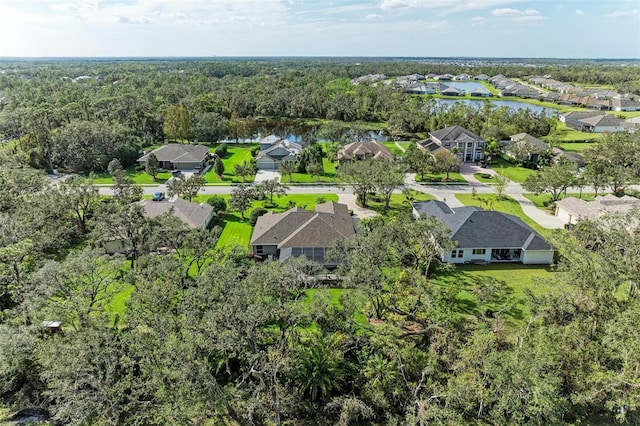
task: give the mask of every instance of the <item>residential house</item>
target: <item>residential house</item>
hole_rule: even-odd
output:
[[[481,161],[484,157],[483,151],[486,143],[484,139],[472,132],[460,126],[451,126],[435,131],[429,133],[430,138],[420,145],[426,146],[434,142],[438,145],[448,150],[457,152],[460,161],[467,162]]]
[[[417,84],[412,84],[408,86],[405,88],[405,92],[411,94],[435,94],[436,92],[436,87],[433,86],[435,85],[429,84],[423,84],[415,83]]]
[[[444,81],[449,81],[453,79],[455,77],[451,74],[450,74],[446,73],[448,74],[437,75],[433,77],[435,80]]]
[[[567,151],[554,149],[552,152],[553,156],[551,162],[554,163],[560,161],[567,161],[575,164],[578,168],[582,168],[586,165],[586,161],[584,157],[578,153]]]
[[[540,160],[539,156],[546,151],[550,151],[552,155],[558,155],[562,153],[562,150],[555,148],[550,148],[549,144],[533,136],[526,133],[519,133],[510,137],[510,141],[504,148],[506,154],[515,158],[517,154],[515,154],[511,148],[516,144],[521,143],[527,144],[530,148],[530,150],[524,158],[517,158],[518,160],[522,160],[537,164]]]
[[[274,139],[271,136],[260,141],[261,150],[260,151],[256,158],[256,165],[259,170],[279,170],[282,163],[285,162],[291,162],[295,163],[297,160],[297,156],[302,149],[302,145],[291,141],[287,139]],[[272,141],[270,144],[267,142]]]
[[[138,163],[145,164],[152,153],[158,159],[160,168],[171,170],[201,170],[206,168],[208,164],[210,156],[208,147],[200,144],[179,144],[171,143],[162,146],[144,155],[137,160]]]
[[[164,214],[171,214],[179,219],[188,227],[192,229],[206,229],[212,220],[213,214],[213,207],[206,203],[199,204],[176,197],[170,199],[165,199],[161,201],[154,201],[147,199],[139,201],[138,204],[142,206],[144,215],[148,218],[152,219]],[[117,253],[124,253],[126,249],[124,241],[118,238],[114,238],[104,242],[105,251],[110,254]]]
[[[431,201],[413,203],[413,213],[416,218],[423,215],[439,218],[451,231],[450,238],[457,245],[453,250],[441,253],[443,262],[458,264],[469,263],[489,263],[504,262],[530,264],[552,264],[554,255],[554,248],[540,235],[516,216],[494,211],[485,211],[480,208],[470,206],[451,209],[445,202],[431,200]]]
[[[453,77],[453,80],[456,81],[467,81],[471,79],[471,77],[469,74],[463,73]]]
[[[619,213],[626,213],[635,208],[640,208],[640,199],[626,195],[622,197],[617,197],[608,193],[607,195],[597,197],[592,201],[587,201],[573,197],[567,197],[555,203],[555,214],[558,218],[562,219],[565,225],[573,225],[577,223],[581,220],[596,220],[605,215]]]
[[[623,119],[619,119],[609,114],[602,114],[597,116],[585,118],[581,120],[585,125],[585,130],[583,131],[588,131],[596,133],[617,132],[625,130],[624,121]]]
[[[474,89],[470,90],[469,94],[473,97],[488,97],[492,96],[492,93],[486,88],[482,86],[481,86]]]
[[[615,98],[611,100],[611,109],[615,111],[640,111],[640,102],[632,100],[628,98]]]
[[[559,115],[559,121],[560,121],[566,124],[566,126],[579,131],[586,131],[592,126],[589,124],[584,122],[583,119],[600,116],[603,114],[601,112],[593,111],[570,111],[572,112],[563,113]]]
[[[374,140],[369,141],[363,141],[351,143],[346,145],[338,151],[337,158],[338,162],[347,161],[368,159],[366,158],[393,160],[394,156],[390,150],[383,144]]]
[[[454,87],[450,86],[440,91],[440,94],[444,96],[462,96],[463,92],[460,90]]]
[[[476,80],[480,80],[485,81],[489,79],[489,76],[485,74],[480,74],[478,75],[477,75],[472,79]]]
[[[315,211],[311,211],[296,207],[282,213],[275,213],[271,212],[259,217],[254,228],[250,243],[255,257],[284,261],[290,257],[304,256],[313,261],[327,267],[334,267],[338,264],[325,258],[327,251],[339,241],[353,237],[356,233],[355,224],[346,205],[333,202],[317,204]]]

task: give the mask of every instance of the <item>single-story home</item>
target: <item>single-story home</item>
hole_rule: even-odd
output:
[[[516,216],[494,211],[485,211],[478,207],[467,206],[452,209],[444,202],[431,200],[431,201],[413,203],[413,216],[418,217],[424,215],[438,218],[449,228],[451,240],[455,242],[456,246],[453,250],[441,253],[443,262],[458,264],[479,262],[477,263],[516,262],[527,264],[552,264],[555,249],[540,235]]]
[[[455,87],[450,86],[440,91],[440,94],[444,96],[462,96],[463,92]]]
[[[346,145],[338,151],[337,158],[339,162],[345,161],[369,159],[381,159],[394,160],[394,154],[383,144],[374,140],[369,141],[364,141],[354,142]]]
[[[311,211],[296,207],[282,213],[275,213],[271,212],[259,217],[254,228],[250,244],[256,257],[284,261],[289,257],[304,256],[313,261],[327,267],[336,267],[337,263],[331,262],[325,258],[327,250],[335,245],[338,240],[348,239],[356,234],[355,224],[346,205],[333,202],[317,204],[315,211]]]
[[[608,214],[629,212],[633,208],[640,208],[640,199],[626,195],[622,197],[617,197],[611,194],[597,197],[592,201],[586,201],[582,199],[573,197],[567,197],[555,203],[555,215],[562,220],[567,225],[572,225],[577,223],[581,220],[596,220],[602,216]]]
[[[160,201],[153,201],[149,199],[143,199],[137,203],[143,208],[143,213],[147,218],[152,219],[164,214],[170,213],[182,221],[188,227],[192,229],[199,229],[203,230],[207,228],[213,217],[213,207],[206,203],[198,204],[175,197],[171,199],[164,199]],[[119,238],[113,238],[103,242],[106,254],[125,253],[125,242]]]
[[[492,94],[488,89],[482,86],[476,88],[469,91],[470,96],[475,97],[490,97]]]
[[[259,170],[279,170],[282,163],[287,162],[295,163],[297,160],[297,156],[302,149],[302,145],[291,141],[287,139],[281,139],[279,138],[268,144],[268,141],[263,144],[264,139],[260,142],[261,150],[256,158],[256,165]],[[267,138],[272,138],[271,136]]]
[[[208,147],[200,144],[180,144],[170,143],[156,149],[144,155],[137,160],[138,163],[145,164],[152,153],[158,159],[160,168],[171,170],[175,169],[180,170],[201,170],[206,168],[210,157]]]

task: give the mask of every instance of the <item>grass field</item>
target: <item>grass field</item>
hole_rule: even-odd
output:
[[[597,142],[601,140],[603,136],[603,133],[582,132],[572,129],[568,127],[563,123],[558,121],[558,129],[560,136],[560,142],[564,143],[571,142],[578,142],[582,143],[591,142]]]
[[[410,213],[412,209],[410,203],[413,201],[426,201],[436,199],[431,194],[415,191],[411,191],[412,201],[408,201],[405,194],[392,194],[390,201],[390,210],[384,210],[384,202],[378,197],[369,197],[367,203],[367,208],[374,210],[381,214],[386,216],[401,213],[403,212]]]
[[[518,217],[537,232],[546,238],[550,237],[552,232],[551,230],[543,228],[534,221],[524,214],[520,205],[518,202],[510,197],[506,196],[504,200],[498,201],[496,194],[477,194],[474,199],[473,194],[456,194],[456,198],[465,205],[481,207],[486,210],[492,210],[513,215]]]
[[[483,173],[475,173],[474,176],[477,180],[481,182],[490,184],[495,183],[495,178],[491,175]],[[488,176],[489,177],[484,177],[484,176]]]
[[[597,145],[597,141],[592,142],[569,142],[560,144],[560,148],[565,151],[574,152],[580,153],[588,148],[593,147]]]
[[[493,158],[491,164],[491,168],[497,172],[505,176],[509,179],[515,182],[523,183],[529,175],[535,174],[534,170],[521,167],[517,166],[506,160],[501,158]]]
[[[533,202],[536,207],[542,210],[549,210],[549,207],[545,206],[545,203],[549,203],[551,199],[551,194],[541,194],[525,193],[524,196]],[[568,193],[567,196],[572,197],[581,198],[586,201],[592,201],[595,197],[595,193],[582,193],[581,195],[578,193]]]
[[[251,150],[259,145],[256,144],[241,144],[239,145],[227,145],[227,153],[223,159],[222,159],[225,171],[223,179],[220,179],[213,170],[212,166],[203,176],[207,184],[208,183],[239,183],[243,182],[242,178],[235,175],[235,165],[241,164],[245,161],[250,162],[252,158]],[[253,182],[254,176],[246,176],[246,182]],[[213,153],[218,145],[212,145],[209,150]]]
[[[490,264],[488,265],[460,265],[451,270],[436,272],[431,279],[437,285],[458,288],[459,292],[456,296],[456,303],[461,311],[469,314],[480,315],[487,309],[497,312],[502,312],[509,325],[513,327],[522,327],[531,315],[527,298],[528,291],[537,296],[549,293],[562,291],[562,289],[550,284],[548,280],[555,274],[548,266],[513,264]]]
[[[126,169],[126,175],[132,179],[134,183],[143,185],[164,184],[171,176],[171,172],[164,172],[158,173],[155,181],[151,176],[144,171],[136,171],[134,165]],[[113,184],[113,179],[111,175],[106,172],[95,173],[95,177],[94,184]]]
[[[449,179],[447,182],[445,173],[437,174],[430,174],[426,173],[424,176],[424,180],[421,180],[419,173],[416,177],[416,182],[440,182],[463,183],[468,182],[463,178],[461,174],[456,172],[450,172],[449,175]]]
[[[337,181],[337,175],[336,171],[335,164],[326,158],[322,158],[324,173],[320,176],[314,177],[306,173],[293,173],[291,182],[288,175],[282,175],[281,180],[282,183],[311,183],[322,182],[329,183]]]

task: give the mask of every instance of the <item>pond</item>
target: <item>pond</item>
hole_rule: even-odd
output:
[[[475,81],[444,81],[441,83],[449,87],[453,87],[459,90],[467,92],[481,88],[486,88],[482,83]]]
[[[490,102],[498,107],[505,106],[513,110],[527,109],[535,113],[545,112],[549,115],[554,115],[558,113],[558,109],[554,108],[546,107],[513,100],[488,100],[484,101],[480,100],[462,99],[434,99],[437,105],[442,105],[451,106],[458,102],[473,106],[482,106],[486,102]]]

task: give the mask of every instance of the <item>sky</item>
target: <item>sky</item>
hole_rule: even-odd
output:
[[[254,0],[0,0],[0,57],[49,57],[288,56],[499,57],[597,58],[640,58],[640,0]]]

